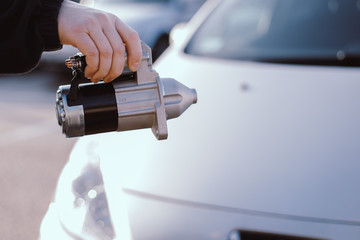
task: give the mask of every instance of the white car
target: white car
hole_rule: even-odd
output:
[[[163,78],[169,76],[197,90],[199,102],[190,108],[179,118],[168,122],[169,138],[158,142],[149,130],[110,133],[88,136],[79,139],[60,177],[54,200],[50,205],[41,227],[41,240],[52,239],[174,239],[285,240],[293,239],[310,240],[326,239],[339,240],[360,240],[360,109],[360,2],[356,0],[242,0],[209,0],[186,26],[173,32],[174,41],[166,52],[157,60],[155,68]]]

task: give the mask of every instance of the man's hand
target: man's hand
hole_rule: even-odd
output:
[[[137,71],[141,62],[142,52],[140,40],[138,35],[135,31],[113,14],[104,12],[91,8],[86,7],[68,0],[64,0],[58,16],[58,30],[60,42],[64,44],[72,45],[80,50],[86,57],[87,66],[85,70],[85,76],[95,83],[103,79],[106,82],[110,82],[122,73],[125,63],[125,50],[128,55],[128,65],[131,71]]]

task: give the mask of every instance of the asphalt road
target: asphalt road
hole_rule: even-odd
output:
[[[25,239],[30,240],[37,239],[41,221],[52,198],[58,177],[76,140],[72,139],[66,139],[57,123],[55,115],[55,93],[60,81],[67,82],[71,81],[71,74],[63,76],[49,72],[47,73],[36,71],[29,74],[14,76],[0,76],[0,239],[13,240]]]

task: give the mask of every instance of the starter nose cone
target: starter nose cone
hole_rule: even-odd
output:
[[[164,89],[164,98],[166,111],[167,119],[170,119],[178,117],[189,107],[193,104],[197,102],[197,93],[195,89],[191,89],[187,87],[179,82],[173,79],[167,78],[163,79],[161,79]]]

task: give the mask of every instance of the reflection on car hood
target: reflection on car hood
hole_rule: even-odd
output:
[[[99,141],[99,152],[104,179],[110,203],[125,189],[125,193],[143,197],[166,200],[178,200],[191,203],[205,204],[214,208],[253,211],[258,214],[289,216],[322,222],[327,221],[341,224],[360,225],[360,194],[358,190],[360,161],[360,149],[357,145],[360,141],[360,114],[358,110],[360,95],[359,69],[347,68],[312,67],[210,60],[173,54],[166,57],[166,62],[159,61],[156,67],[161,77],[171,76],[190,87],[197,88],[199,101],[180,118],[168,122],[169,140],[157,142],[148,130],[144,130],[100,135],[80,140],[84,144],[93,138]]]

